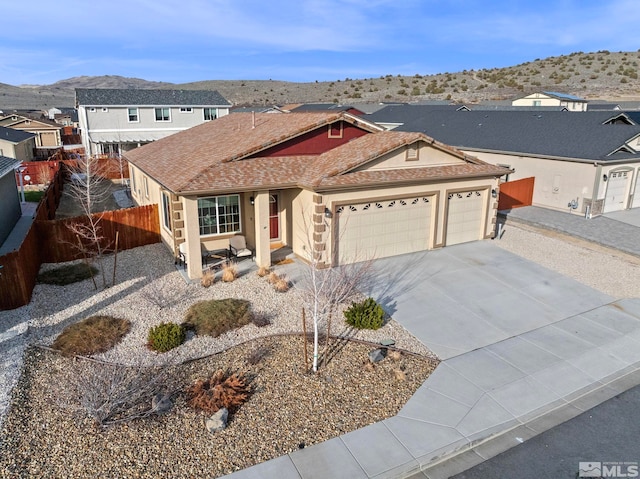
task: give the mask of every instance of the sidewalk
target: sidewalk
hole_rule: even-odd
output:
[[[613,248],[640,257],[640,208],[610,213],[587,220],[583,216],[532,206],[505,211],[499,212],[499,220],[507,225],[511,222],[516,223],[522,223],[563,233],[590,241],[603,246]]]

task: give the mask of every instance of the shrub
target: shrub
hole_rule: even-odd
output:
[[[186,337],[185,329],[182,326],[175,323],[170,322],[168,323],[162,323],[150,329],[148,336],[148,347],[153,350],[160,352],[166,352],[181,345],[185,341]]]
[[[369,329],[378,330],[384,323],[384,319],[385,313],[381,306],[372,298],[368,298],[360,303],[353,303],[344,313],[346,323],[358,329]]]
[[[225,282],[233,282],[238,276],[238,272],[236,263],[232,262],[226,262],[222,269],[222,274],[221,279]]]
[[[290,284],[288,280],[287,280],[285,276],[279,276],[276,282],[274,284],[273,282],[274,289],[278,292],[286,292],[290,289]]]
[[[202,301],[194,304],[190,307],[185,316],[185,327],[195,330],[196,334],[202,334],[216,337],[226,332],[248,324],[252,318],[249,301],[240,299],[228,298],[227,299]]]
[[[115,346],[131,330],[131,322],[127,320],[106,316],[92,316],[65,328],[61,334],[56,338],[52,346],[66,356],[73,356],[78,355],[87,356],[105,352]]]
[[[85,280],[94,276],[98,273],[97,269],[84,263],[78,263],[74,264],[66,265],[42,272],[37,276],[37,281],[41,283],[58,285],[62,286]]]
[[[264,277],[270,274],[270,270],[268,267],[262,266],[258,268],[257,275],[260,277]]]
[[[231,411],[245,402],[249,395],[249,386],[247,381],[242,375],[234,374],[229,375],[219,370],[208,379],[204,380],[198,380],[187,389],[187,404],[194,409],[203,411],[211,415],[223,407]]]
[[[168,369],[133,367],[114,364],[97,363],[90,361],[73,361],[68,367],[52,378],[50,383],[52,399],[63,408],[73,413],[92,418],[98,425],[105,426],[126,422],[166,412],[166,407],[171,407],[170,396],[177,387],[178,377]],[[165,408],[154,407],[154,398],[162,398]]]
[[[206,288],[207,288],[214,284],[215,280],[215,276],[213,272],[210,270],[206,270],[208,271],[205,271],[201,279],[201,285]]]

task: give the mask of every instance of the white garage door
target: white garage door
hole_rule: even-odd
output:
[[[435,202],[434,198],[421,196],[363,203],[357,203],[340,206],[337,210],[338,229],[336,245],[338,262],[342,264],[374,258],[380,258],[425,250],[429,245],[432,208]]]
[[[635,208],[640,207],[640,171],[636,173],[636,180],[634,192],[634,196],[633,201],[632,208]]]
[[[464,192],[452,193],[448,195],[448,213],[445,245],[451,245],[478,240],[484,237],[483,224],[483,209],[485,201],[483,191],[468,191]]]
[[[611,172],[608,176],[607,187],[605,199],[604,212],[608,212],[617,211],[625,209],[627,194],[627,184],[630,176],[628,171],[622,171],[620,172]]]

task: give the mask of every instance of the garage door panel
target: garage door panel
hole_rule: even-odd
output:
[[[452,193],[448,195],[446,245],[450,245],[479,240],[483,235],[483,211],[485,199],[484,195],[482,191],[471,191],[467,192]]]
[[[628,181],[630,176],[628,171],[611,172],[608,177],[606,194],[605,198],[604,213],[616,211],[625,209],[626,203]]]
[[[372,258],[379,258],[426,250],[430,240],[430,228],[433,199],[425,197],[413,197],[363,203],[356,203],[339,207],[337,211],[338,215],[338,237],[337,241],[338,261],[347,263],[351,261]]]

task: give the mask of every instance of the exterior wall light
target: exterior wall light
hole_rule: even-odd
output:
[[[332,218],[333,215],[332,214],[331,210],[329,208],[325,207],[324,214],[326,218]]]
[[[607,182],[608,178],[607,174],[604,174],[603,177],[603,182]]]
[[[491,195],[493,198],[497,198],[498,194],[497,190],[496,189],[492,189],[491,191]]]

